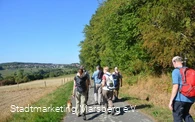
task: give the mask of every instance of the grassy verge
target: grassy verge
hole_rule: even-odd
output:
[[[163,75],[157,77],[152,75],[142,74],[134,76],[128,77],[130,76],[124,76],[123,81],[123,86],[120,90],[120,96],[131,104],[133,105],[137,105],[136,109],[148,115],[158,122],[173,122],[172,111],[169,110],[168,105],[171,94],[172,84],[171,74],[170,73],[168,74],[161,74]],[[193,104],[190,112],[194,119],[195,121],[195,104]]]
[[[142,100],[136,97],[130,97],[130,96],[126,94],[122,94],[120,93],[121,95],[120,96],[127,101],[129,101],[127,102],[133,105],[136,105],[136,110],[137,110],[144,113],[148,115],[156,121],[159,122],[171,122],[173,121],[172,116],[172,114],[170,110],[168,109],[162,108],[158,106],[156,106],[149,102],[145,100]]]
[[[31,112],[33,111],[27,112],[20,112],[15,113],[10,121],[11,122],[54,122],[61,121],[66,113],[64,112],[62,112],[66,106],[66,103],[67,101],[70,97],[72,91],[73,83],[74,82],[67,82],[66,84],[60,87],[55,91],[50,94],[49,94],[45,97],[40,99],[40,100],[35,103],[29,106],[36,107],[41,107],[42,109],[42,110],[35,109],[36,111],[38,110],[38,112]],[[46,107],[55,108],[52,110],[50,109],[48,113],[48,109],[43,109],[46,108]],[[65,107],[62,109],[58,108],[60,107]]]
[[[120,97],[125,100],[130,104],[132,105],[136,105],[136,110],[137,110],[147,115],[155,120],[155,121],[160,122],[173,122],[172,112],[167,108],[165,108],[158,106],[153,105],[152,103],[145,100],[142,100],[136,97],[129,96],[128,94],[120,93]],[[195,116],[193,117],[194,119],[195,121]]]

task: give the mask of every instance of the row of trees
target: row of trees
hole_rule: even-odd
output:
[[[22,69],[19,70],[12,75],[8,76],[7,75],[4,79],[0,73],[0,85],[10,85],[20,83],[22,83],[34,80],[42,79],[52,77],[56,77],[69,74],[73,74],[77,72],[77,69],[75,68],[67,70],[63,69],[41,69],[37,71],[33,72],[26,72]]]
[[[85,26],[84,31],[85,37],[84,41],[81,41],[79,45],[81,48],[79,57],[80,57],[81,64],[86,66],[90,69],[94,69],[97,64],[104,66],[108,66],[112,67],[117,66],[122,70],[128,73],[138,74],[143,71],[151,71],[156,74],[164,72],[169,71],[172,66],[171,60],[175,55],[179,55],[188,58],[187,62],[188,66],[193,67],[195,66],[195,1],[193,0],[122,0],[108,0],[99,6],[96,12],[92,17],[89,24]]]
[[[33,63],[17,62],[11,62],[7,63],[1,63],[0,66],[0,70],[16,69],[27,68],[32,68],[30,69],[34,68],[38,69],[39,68],[50,68],[54,69],[59,68],[73,68],[79,65],[78,63],[66,64],[60,64],[44,63]]]

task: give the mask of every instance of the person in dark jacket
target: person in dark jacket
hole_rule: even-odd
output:
[[[77,74],[76,75],[74,79],[73,94],[74,98],[75,96],[76,102],[76,114],[79,118],[80,115],[82,115],[84,120],[86,120],[86,105],[85,100],[86,102],[87,86],[87,76],[83,71],[83,69],[79,69]],[[81,111],[80,109],[81,106]]]

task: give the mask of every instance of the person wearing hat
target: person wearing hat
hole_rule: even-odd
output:
[[[113,100],[116,101],[118,100],[119,90],[120,87],[122,87],[122,76],[120,72],[118,71],[118,67],[115,67],[114,70],[115,71],[111,74],[113,74],[115,78],[114,77],[115,81],[115,85],[116,89],[115,88],[114,93]]]
[[[170,100],[169,105],[169,109],[172,110],[174,122],[183,122],[183,119],[186,122],[194,122],[192,117],[189,113],[189,111],[191,107],[195,100],[195,98],[192,97],[192,98],[187,97],[180,93],[179,89],[181,88],[182,84],[182,77],[180,73],[180,68],[184,67],[183,66],[183,59],[179,56],[175,56],[174,58],[173,56],[172,62],[175,69],[172,72],[172,91]]]

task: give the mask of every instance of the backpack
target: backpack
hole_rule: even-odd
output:
[[[87,88],[86,89],[86,85],[87,75],[85,75],[81,77],[77,76],[75,78],[76,87],[78,92],[81,93],[85,92]]]
[[[120,79],[119,81],[120,74],[118,71],[118,73],[114,72],[113,77],[115,87],[119,86]]]
[[[102,70],[99,70],[97,78],[102,80],[102,78],[104,74]]]
[[[107,88],[110,90],[114,90],[115,88],[115,86],[113,76],[112,74],[105,74],[109,77],[108,78],[106,82]]]
[[[181,94],[182,94],[187,97],[195,97],[195,70],[190,68],[182,67],[184,68],[180,68],[180,72],[182,77],[182,85],[180,89]]]
[[[87,77],[89,79],[90,79],[90,75],[89,75],[88,71],[84,70],[83,71]]]

